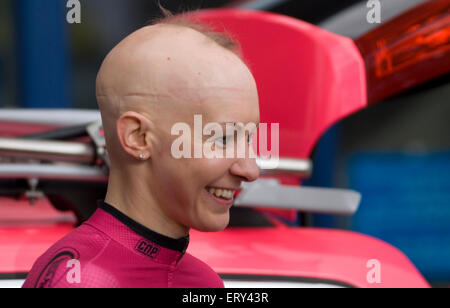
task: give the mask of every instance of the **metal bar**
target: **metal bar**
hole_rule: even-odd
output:
[[[98,122],[101,121],[101,116],[99,110],[90,110],[68,109],[63,110],[59,109],[2,109],[0,112],[0,122],[35,124],[41,124],[59,126],[67,126],[82,125],[94,122]]]
[[[311,177],[313,170],[313,164],[311,160],[305,159],[284,159],[282,158],[278,159],[277,163],[275,168],[272,167],[274,162],[273,160],[257,158],[257,164],[260,169],[261,174],[268,175],[276,175],[285,174],[299,176],[304,178]]]
[[[282,209],[293,209],[308,213],[318,213],[342,215],[353,215],[358,209],[361,199],[361,194],[355,191],[344,189],[337,189],[293,186],[281,185],[276,180],[270,179],[261,179],[251,183],[243,183],[241,192],[235,201],[235,206],[248,207],[262,207]]]
[[[84,181],[95,182],[106,182],[108,179],[108,173],[106,168],[102,168],[89,166],[75,165],[65,164],[67,165],[41,164],[0,164],[0,179],[28,179],[32,178],[52,180]]]
[[[31,134],[24,136],[19,137],[20,139],[33,140],[50,140],[54,141],[61,140],[61,141],[68,140],[76,138],[85,137],[87,133],[86,125],[79,125],[75,126],[60,127],[53,130],[36,133]]]
[[[40,140],[30,140],[10,138],[0,138],[0,156],[10,157],[15,158],[19,157],[24,158],[46,160],[66,161],[86,163],[92,163],[95,161],[96,153],[94,148],[92,145],[83,143]]]

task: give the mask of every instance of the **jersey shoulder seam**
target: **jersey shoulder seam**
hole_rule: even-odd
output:
[[[99,252],[90,260],[89,259],[88,265],[89,265],[98,259],[104,252],[109,245],[110,245],[112,238],[106,234],[106,233],[94,226],[88,223],[85,224],[101,233],[105,236],[107,237],[107,241],[103,246]]]

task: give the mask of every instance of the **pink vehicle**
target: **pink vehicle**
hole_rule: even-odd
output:
[[[259,159],[262,176],[260,180],[244,186],[235,200],[230,227],[219,233],[203,233],[192,231],[189,252],[211,266],[223,279],[226,287],[430,287],[427,282],[407,257],[396,248],[378,239],[354,232],[325,229],[293,227],[281,222],[279,218],[294,219],[297,212],[328,213],[350,216],[357,211],[361,196],[355,191],[300,187],[299,183],[312,172],[311,151],[323,133],[334,123],[372,103],[447,72],[449,66],[438,65],[437,58],[449,59],[447,17],[441,15],[448,9],[448,1],[435,1],[426,9],[419,7],[383,26],[357,41],[331,33],[296,19],[270,13],[234,10],[201,10],[195,17],[227,30],[242,43],[243,54],[254,74],[260,90],[261,123],[279,123],[280,162],[277,168],[266,168],[267,160]],[[107,176],[107,155],[104,149],[99,112],[60,110],[0,110],[0,174],[0,209],[0,286],[20,286],[35,260],[54,243],[72,230],[76,224],[90,216],[95,209],[96,200],[104,198]],[[391,38],[379,43],[386,29],[390,29]],[[415,23],[422,24],[414,30],[409,27]],[[427,74],[417,74],[426,66]],[[398,82],[399,78],[407,79],[408,83]],[[36,203],[30,207],[29,199]],[[412,44],[417,47],[410,53]]]

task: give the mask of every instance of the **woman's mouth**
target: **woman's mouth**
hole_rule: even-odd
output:
[[[209,193],[215,197],[225,200],[232,200],[234,196],[236,190],[234,189],[219,188],[211,187],[206,187],[206,189]]]

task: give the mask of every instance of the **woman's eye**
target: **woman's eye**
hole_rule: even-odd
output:
[[[216,142],[220,143],[218,144],[224,146],[228,144],[233,137],[234,136],[224,136],[215,140],[217,141]],[[252,135],[248,135],[247,138],[248,145],[252,143]]]
[[[219,144],[217,145],[223,146],[227,145],[229,141],[229,138],[231,137],[225,136],[224,136],[220,138],[215,139],[217,140],[215,141]]]

